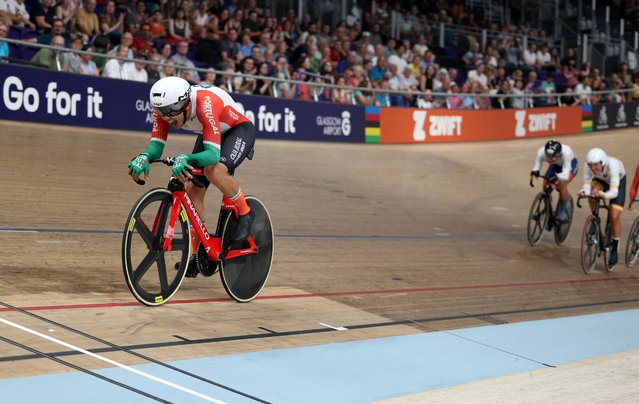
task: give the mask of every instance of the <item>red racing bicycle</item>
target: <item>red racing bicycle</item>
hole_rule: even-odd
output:
[[[270,216],[264,204],[255,196],[245,196],[247,203],[254,214],[249,237],[240,243],[232,243],[231,238],[237,223],[238,210],[228,198],[223,197],[215,234],[210,234],[187,193],[182,182],[172,176],[166,188],[155,188],[142,195],[134,205],[127,219],[122,242],[122,264],[126,282],[135,299],[148,306],[159,306],[170,300],[177,291],[186,276],[195,277],[198,273],[208,277],[219,271],[224,288],[230,297],[239,302],[250,302],[261,292],[267,281],[272,263],[274,247],[274,237]],[[189,260],[192,254],[192,230],[199,243],[195,257],[196,271],[189,271]],[[173,156],[150,162],[161,162],[168,166],[173,166]],[[193,169],[192,175],[203,175],[203,169]],[[194,177],[193,185],[202,186]]]

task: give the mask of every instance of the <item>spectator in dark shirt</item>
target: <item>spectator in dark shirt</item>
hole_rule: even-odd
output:
[[[126,17],[125,23],[128,31],[133,33],[138,32],[141,28],[142,24],[148,22],[149,17],[146,11],[146,2],[143,0],[138,0],[135,4],[135,10],[129,13]]]
[[[258,13],[254,10],[250,10],[247,19],[242,20],[242,27],[244,31],[248,33],[252,41],[258,41],[262,30],[262,28],[258,20]]]
[[[196,53],[196,59],[207,64],[208,66],[217,67],[221,60],[221,47],[222,45],[218,35],[213,28],[209,27],[206,31],[205,37],[199,41]]]
[[[38,43],[45,44],[49,44],[54,36],[63,36],[65,43],[65,47],[69,47],[70,43],[70,34],[66,31],[66,27],[62,19],[58,18],[54,18],[52,22],[52,27],[50,32],[42,34],[38,36]]]
[[[51,32],[53,21],[56,15],[55,9],[52,5],[54,0],[42,0],[42,2],[35,2],[32,14],[32,21],[36,26],[36,32],[40,34],[49,33]]]
[[[237,41],[237,31],[234,29],[229,29],[227,33],[226,39],[222,40],[220,44],[220,54],[222,62],[228,62],[229,59],[237,62],[242,59],[239,49]]]
[[[160,73],[160,66],[155,64],[147,64],[146,66],[148,81],[148,83],[153,84],[161,78]],[[161,55],[157,53],[152,53],[149,60],[153,62],[161,62]]]
[[[561,60],[561,66],[575,66],[576,68],[577,63],[575,50],[571,48],[566,49],[566,54]]]
[[[273,96],[273,80],[268,78],[272,76],[272,67],[268,62],[264,62],[259,65],[257,73],[258,76],[261,76],[265,78],[259,78],[257,79],[255,88],[253,93],[256,95],[269,96]]]

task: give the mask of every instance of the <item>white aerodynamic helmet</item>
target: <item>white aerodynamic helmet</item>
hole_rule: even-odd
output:
[[[189,103],[191,91],[191,86],[187,81],[179,77],[172,76],[161,79],[154,84],[150,91],[150,102],[154,109],[162,116],[172,116],[183,112]]]
[[[590,150],[589,150],[586,156],[586,162],[589,164],[593,164],[600,163],[604,166],[608,165],[608,157],[607,155],[602,149],[598,148],[594,148]]]

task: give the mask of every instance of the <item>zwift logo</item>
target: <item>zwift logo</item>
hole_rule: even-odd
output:
[[[529,133],[536,133],[556,130],[557,113],[529,113],[525,110],[515,111],[515,118],[516,122],[515,135],[517,137],[524,137]]]
[[[449,136],[461,136],[463,120],[462,116],[456,115],[428,115],[427,111],[421,110],[417,110],[413,112],[413,120],[415,124],[413,130],[413,137],[414,141],[425,141],[427,135],[432,137]],[[425,130],[428,125],[428,132]]]

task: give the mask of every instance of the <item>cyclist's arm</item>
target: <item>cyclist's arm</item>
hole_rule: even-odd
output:
[[[543,164],[545,153],[544,154],[544,149],[542,146],[537,152],[534,164],[531,171],[534,172],[539,172],[541,168],[542,162]]]
[[[151,160],[161,158],[168,134],[168,123],[159,117],[159,115],[154,110],[153,115],[153,124],[150,144],[144,154],[147,154]]]
[[[584,174],[583,175],[583,184],[581,192],[585,194],[585,195],[589,195],[591,194],[591,190],[593,177],[594,177],[592,172],[588,166],[584,161],[583,170]]]
[[[197,118],[201,123],[203,128],[202,137],[204,151],[197,153],[188,155],[189,159],[197,166],[204,167],[215,164],[219,162],[220,156],[221,132],[219,112],[223,110],[224,105],[220,98],[208,91],[201,91],[197,93],[196,112]]]
[[[619,192],[620,180],[620,172],[619,168],[617,164],[613,164],[613,161],[611,161],[610,166],[610,183],[609,181],[610,186],[608,191],[604,192],[604,198],[611,200],[617,197]]]

